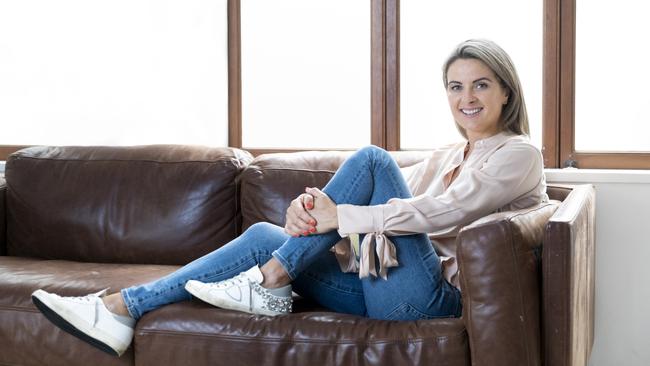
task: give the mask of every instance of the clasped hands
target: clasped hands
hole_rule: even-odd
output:
[[[317,188],[306,187],[305,192],[292,201],[286,212],[286,223],[284,229],[286,233],[294,237],[325,233],[334,230],[338,229],[338,221],[336,205],[326,194]]]

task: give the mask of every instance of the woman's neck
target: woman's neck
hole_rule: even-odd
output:
[[[502,130],[498,130],[491,133],[473,135],[469,133],[467,134],[467,138],[469,145],[469,152],[465,155],[469,155],[469,153],[473,150],[476,142],[492,137],[502,132]]]

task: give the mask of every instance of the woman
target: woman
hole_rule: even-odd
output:
[[[189,299],[191,295],[218,307],[266,315],[279,315],[291,312],[291,289],[335,311],[382,319],[409,320],[461,315],[460,292],[453,284],[457,273],[451,261],[441,262],[426,233],[433,233],[441,244],[442,252],[454,253],[453,238],[461,226],[492,212],[527,207],[547,200],[541,153],[527,141],[528,121],[519,79],[507,54],[494,43],[484,40],[470,40],[459,44],[443,66],[443,80],[456,126],[466,141],[435,150],[429,158],[404,175],[390,156],[383,150],[372,146],[360,149],[347,160],[323,189],[310,188],[290,204],[285,229],[266,223],[254,224],[239,237],[215,251],[154,282],[124,289],[106,297],[103,292],[82,297],[61,297],[38,289],[32,296],[37,307],[52,321],[63,329],[107,352],[121,356],[132,340],[134,324],[143,314],[167,304]],[[349,243],[340,239],[351,234],[364,235],[358,261]],[[336,243],[334,255],[329,251]]]

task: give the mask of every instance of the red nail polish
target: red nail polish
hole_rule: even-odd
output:
[[[313,233],[317,232],[316,231],[316,229],[317,228],[314,227],[310,228],[310,232]]]
[[[305,236],[309,235],[309,232],[308,231],[304,231],[303,234]]]

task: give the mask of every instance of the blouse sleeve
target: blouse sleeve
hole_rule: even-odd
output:
[[[459,175],[443,194],[435,196],[425,194],[406,199],[391,199],[385,204],[370,206],[359,206],[343,204],[337,206],[339,233],[343,236],[353,233],[374,233],[390,235],[405,235],[415,233],[428,233],[473,221],[497,210],[534,190],[541,183],[543,172],[543,164],[541,153],[532,145],[522,142],[518,142],[505,145],[493,153],[480,168],[464,167]]]

